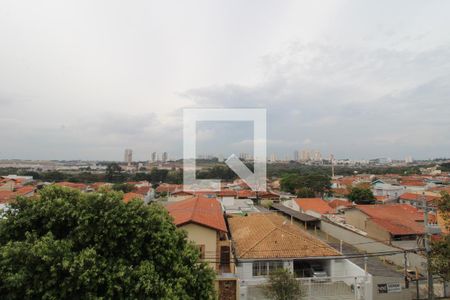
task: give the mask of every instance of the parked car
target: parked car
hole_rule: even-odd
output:
[[[326,281],[328,276],[324,268],[321,264],[315,263],[311,263],[310,266],[311,276],[313,277],[315,281]]]

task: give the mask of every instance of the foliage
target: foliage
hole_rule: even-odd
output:
[[[134,192],[135,188],[133,185],[126,183],[116,183],[112,185],[112,189],[115,191],[120,191],[124,193]]]
[[[432,245],[431,258],[432,260],[431,265],[434,273],[439,275],[447,281],[450,281],[450,234],[446,233],[448,234],[443,235],[438,241],[433,241]],[[443,219],[445,223],[444,225],[448,231],[450,228],[450,194],[443,192],[438,205],[438,210]]]
[[[267,297],[271,299],[278,300],[289,300],[302,299],[304,295],[304,291],[300,283],[296,280],[294,276],[289,270],[282,268],[273,271],[269,274],[268,283],[263,286],[264,291]]]
[[[355,187],[353,188],[352,188],[348,196],[349,200],[356,203],[357,204],[371,204],[375,203],[375,198],[371,190],[365,188]]]
[[[122,170],[119,164],[115,163],[109,163],[107,166],[105,177],[105,179],[109,182],[121,182],[125,179],[123,173],[122,175]]]
[[[297,188],[296,194],[298,198],[310,198],[315,197],[315,193],[314,192],[311,188],[306,187],[302,187],[298,189]]]
[[[281,190],[296,194],[300,189],[305,188],[310,192],[317,194],[322,194],[328,191],[331,185],[331,181],[329,176],[318,174],[301,175],[295,174],[288,174],[284,176],[280,179]],[[305,190],[302,191],[305,192]]]
[[[19,198],[4,214],[4,218],[0,222],[0,293],[3,299],[165,299],[212,299],[214,295],[214,272],[204,263],[198,262],[199,254],[198,249],[187,242],[185,232],[176,229],[165,209],[157,204],[147,205],[140,201],[125,203],[121,200],[121,193],[113,192],[100,194],[94,193],[83,194],[73,189],[52,186],[41,190],[39,199]]]

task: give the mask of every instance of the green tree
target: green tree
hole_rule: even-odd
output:
[[[450,279],[450,234],[446,233],[447,234],[443,234],[439,240],[433,241],[431,249],[431,266],[434,273],[440,276],[448,282]],[[441,199],[438,203],[438,211],[443,220],[444,224],[443,225],[447,231],[447,233],[450,228],[450,195],[447,193],[442,193]]]
[[[132,184],[124,183],[116,183],[112,185],[112,189],[115,191],[120,191],[124,193],[133,192],[136,188]]]
[[[186,233],[176,228],[167,212],[161,205],[153,204],[148,206],[140,201],[131,201],[125,204],[121,199],[121,193],[113,192],[99,194],[95,193],[83,194],[76,190],[52,186],[41,190],[39,199],[18,198],[4,214],[0,222],[0,294],[3,299],[212,299],[214,295],[214,271],[204,263],[199,262],[199,250],[193,245],[187,242]]]
[[[299,189],[306,188],[310,191],[316,195],[322,195],[330,189],[331,183],[330,177],[326,175],[318,174],[298,175],[300,174],[290,173],[282,177],[280,181],[281,189],[288,192],[296,194]]]
[[[267,297],[271,299],[278,300],[293,300],[302,299],[304,295],[304,290],[300,283],[296,280],[294,276],[288,269],[280,268],[270,273],[268,280],[268,283],[263,286],[264,291]]]
[[[375,198],[371,190],[369,189],[355,187],[353,188],[352,188],[348,196],[349,200],[356,203],[357,204],[371,204],[375,203]]]
[[[306,187],[302,187],[302,188],[297,189],[296,194],[298,198],[310,198],[315,197],[315,195],[314,191],[310,188]]]
[[[122,174],[122,170],[119,164],[115,163],[109,163],[107,166],[105,177],[105,179],[109,182],[119,182],[123,181],[125,176]]]

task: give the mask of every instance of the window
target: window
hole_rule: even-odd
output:
[[[269,269],[269,273],[270,273],[278,269],[283,268],[283,262],[281,261],[269,261],[268,263]]]
[[[199,249],[200,253],[200,259],[205,259],[205,245],[197,245]]]
[[[253,268],[252,270],[253,276],[265,276],[276,270],[276,269],[283,268],[283,261],[260,261],[256,262],[253,262]]]
[[[223,265],[229,265],[230,263],[230,247],[228,246],[221,246],[220,251],[220,264]]]

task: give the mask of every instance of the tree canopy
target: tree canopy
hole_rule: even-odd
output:
[[[295,194],[319,194],[321,195],[329,190],[331,183],[330,177],[326,175],[317,174],[301,175],[292,173],[283,176],[280,181],[282,191],[283,190]]]
[[[375,198],[371,190],[365,188],[355,187],[353,188],[352,188],[348,196],[349,200],[356,203],[357,204],[371,204],[375,203]]]
[[[137,199],[125,204],[121,198],[121,193],[113,192],[84,194],[72,189],[53,186],[43,189],[37,199],[18,198],[4,213],[0,223],[0,293],[3,299],[190,299],[210,299],[214,297],[214,272],[205,263],[199,262],[199,250],[187,241],[185,232],[176,229],[165,209],[157,204],[147,205]]]
[[[296,280],[293,274],[288,270],[283,268],[279,268],[269,274],[268,282],[263,287],[264,291],[266,295],[269,299],[280,300],[296,300],[303,299],[304,291],[302,286],[300,282]]]
[[[433,241],[431,251],[431,265],[433,272],[445,279],[446,281],[450,281],[450,259],[449,261],[450,253],[450,234],[446,233],[446,234],[443,233],[440,239]],[[442,218],[444,223],[443,225],[447,231],[450,229],[450,195],[447,193],[442,193],[442,197],[438,203],[438,212]]]

